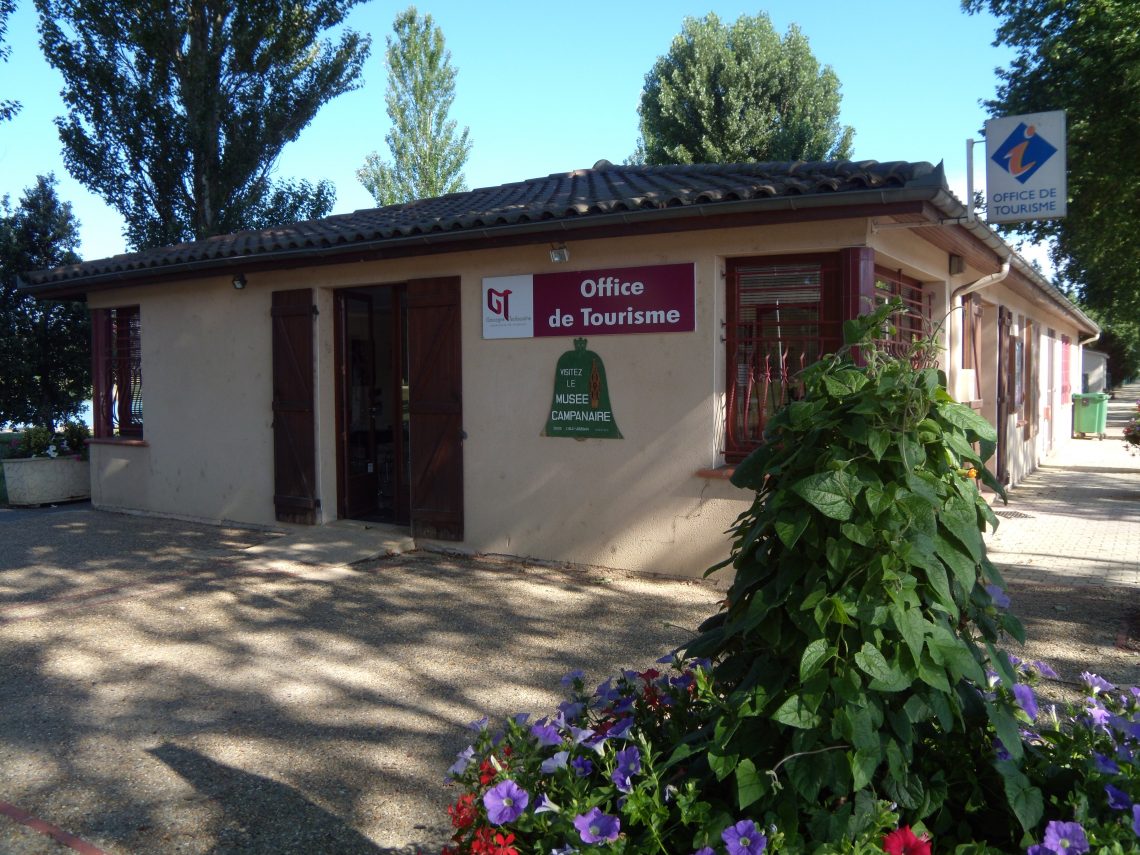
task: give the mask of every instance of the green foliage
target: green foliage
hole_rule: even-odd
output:
[[[36,185],[26,190],[18,208],[11,210],[6,197],[0,205],[0,425],[34,424],[50,427],[79,414],[90,395],[90,326],[86,306],[81,302],[42,302],[16,290],[18,277],[25,272],[78,262],[79,226],[68,203],[60,201],[55,192],[55,178],[39,176]]]
[[[4,43],[7,32],[7,20],[15,8],[15,0],[0,0],[0,62],[6,62],[12,49]],[[20,108],[19,102],[7,100],[0,100],[0,122],[12,118]]]
[[[91,433],[85,424],[77,422],[66,422],[58,433],[49,428],[41,426],[30,427],[9,441],[6,456],[11,459],[46,457],[78,457],[86,460],[88,454],[86,442]]]
[[[1019,228],[1038,240],[1055,237],[1054,262],[1062,276],[1079,285],[1088,304],[1134,322],[1140,322],[1140,244],[1133,238],[1140,229],[1140,174],[1134,166],[1140,159],[1140,136],[1137,132],[1137,105],[1140,101],[1140,5],[1133,0],[963,0],[962,6],[972,14],[986,9],[1001,20],[995,41],[1018,52],[1009,67],[998,71],[1001,83],[994,99],[985,103],[992,116],[1054,110],[1066,110],[1068,145],[1068,213],[1065,219],[1036,221]]]
[[[57,120],[68,171],[124,215],[128,242],[136,248],[166,245],[264,225],[322,216],[330,211],[334,192],[330,183],[274,182],[269,175],[284,145],[296,138],[324,103],[357,86],[370,41],[352,30],[342,30],[337,45],[321,39],[322,33],[342,25],[348,10],[362,0],[308,0],[285,4],[240,0],[227,3],[199,0],[179,4],[98,0],[36,0],[44,56],[63,76],[68,115]]]
[[[950,398],[937,371],[882,354],[870,344],[897,304],[846,324],[846,347],[802,372],[805,396],[779,412],[768,425],[764,444],[737,468],[732,483],[756,491],[756,501],[736,522],[731,564],[736,573],[722,613],[706,623],[685,654],[713,659],[716,677],[729,696],[701,737],[707,755],[735,758],[731,768],[709,769],[709,779],[736,779],[738,806],[762,797],[783,820],[782,827],[818,841],[834,839],[853,823],[856,798],[861,792],[888,796],[912,819],[926,818],[937,836],[954,834],[945,818],[966,798],[977,800],[976,814],[998,794],[997,808],[1007,826],[1009,809],[1029,828],[1038,820],[1020,794],[1007,811],[989,733],[1000,735],[1016,762],[1019,744],[1015,709],[1001,698],[986,695],[987,669],[1009,675],[1008,658],[994,647],[1002,633],[1023,637],[1017,620],[997,609],[985,585],[1002,583],[987,557],[981,533],[998,522],[977,489],[975,477],[1002,492],[982,463],[992,452],[997,434],[985,420]],[[967,766],[946,765],[947,753],[967,749],[973,758]],[[952,790],[947,772],[965,775]]]
[[[642,139],[634,159],[651,164],[849,159],[854,131],[839,124],[840,84],[831,66],[820,68],[803,33],[793,24],[781,40],[766,14],[740,16],[732,26],[725,26],[714,13],[701,19],[686,18],[681,32],[647,75],[639,109]]]
[[[372,152],[356,175],[380,206],[440,196],[465,189],[462,172],[471,148],[466,127],[457,136],[455,121],[447,118],[454,100],[456,69],[452,67],[441,30],[430,14],[420,17],[413,5],[398,15],[394,23],[395,38],[388,36],[386,60],[388,75],[386,106],[392,127],[385,139],[392,154],[392,163],[385,163],[378,153]]]

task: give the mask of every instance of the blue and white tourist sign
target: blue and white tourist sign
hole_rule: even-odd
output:
[[[1008,223],[1065,217],[1067,202],[1065,114],[1062,110],[991,119],[985,122],[987,178],[987,221],[991,223]]]

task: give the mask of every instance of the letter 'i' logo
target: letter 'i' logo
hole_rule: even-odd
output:
[[[1057,152],[1057,148],[1042,137],[1037,131],[1036,127],[1021,122],[999,147],[991,159],[1018,181],[1023,184],[1047,161]]]
[[[508,289],[502,291],[498,291],[493,289],[488,289],[487,294],[487,308],[492,314],[501,315],[504,320],[510,320],[509,311],[509,295],[513,292]]]

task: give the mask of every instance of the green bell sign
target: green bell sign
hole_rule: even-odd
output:
[[[579,338],[574,340],[574,350],[564,353],[557,362],[553,396],[544,435],[549,437],[594,438],[623,438],[615,422],[609,396],[604,365],[597,354],[586,349],[587,339]]]

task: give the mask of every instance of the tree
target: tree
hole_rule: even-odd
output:
[[[48,61],[63,74],[67,116],[56,119],[69,172],[125,216],[127,241],[136,248],[166,245],[252,227],[326,215],[335,196],[331,184],[273,180],[270,173],[284,145],[295,139],[327,101],[357,86],[371,42],[354,31],[344,30],[337,45],[320,38],[327,29],[341,25],[349,9],[363,0],[295,0],[286,4],[252,0],[192,0],[174,5],[163,0],[34,0],[40,19],[41,47]]]
[[[1068,143],[1068,215],[1065,219],[1037,221],[1017,228],[1036,240],[1053,239],[1053,259],[1059,273],[1078,287],[1087,304],[1119,319],[1140,322],[1140,192],[1140,52],[1140,5],[1130,0],[963,0],[963,8],[971,14],[987,10],[1001,21],[993,44],[1010,46],[1017,54],[1008,68],[997,71],[1000,81],[995,98],[984,103],[993,116],[1057,110],[1066,110]]]
[[[643,159],[649,164],[849,159],[854,131],[839,124],[840,82],[830,66],[820,68],[803,33],[793,24],[781,40],[767,15],[742,16],[729,28],[713,13],[701,19],[687,18],[666,55],[659,58],[646,78],[640,106]]]
[[[6,196],[0,204],[0,331],[0,425],[32,424],[51,427],[79,414],[90,395],[90,328],[87,310],[83,302],[41,302],[16,290],[17,278],[24,272],[78,262],[79,226],[69,203],[61,202],[56,195],[54,176],[38,177],[35,186],[27,189],[18,207],[13,211]]]
[[[12,49],[3,43],[7,32],[7,21],[15,7],[15,0],[0,0],[0,62],[6,62]],[[0,100],[0,121],[10,120],[20,108],[19,102],[7,100]]]
[[[385,163],[377,152],[372,152],[356,175],[380,206],[434,197],[466,189],[462,172],[470,151],[467,128],[457,135],[457,123],[448,117],[454,99],[456,70],[451,64],[442,33],[430,14],[419,17],[412,5],[396,17],[393,28],[396,37],[387,37],[386,65],[389,72],[385,106],[393,126],[385,138],[392,156],[392,163]]]

